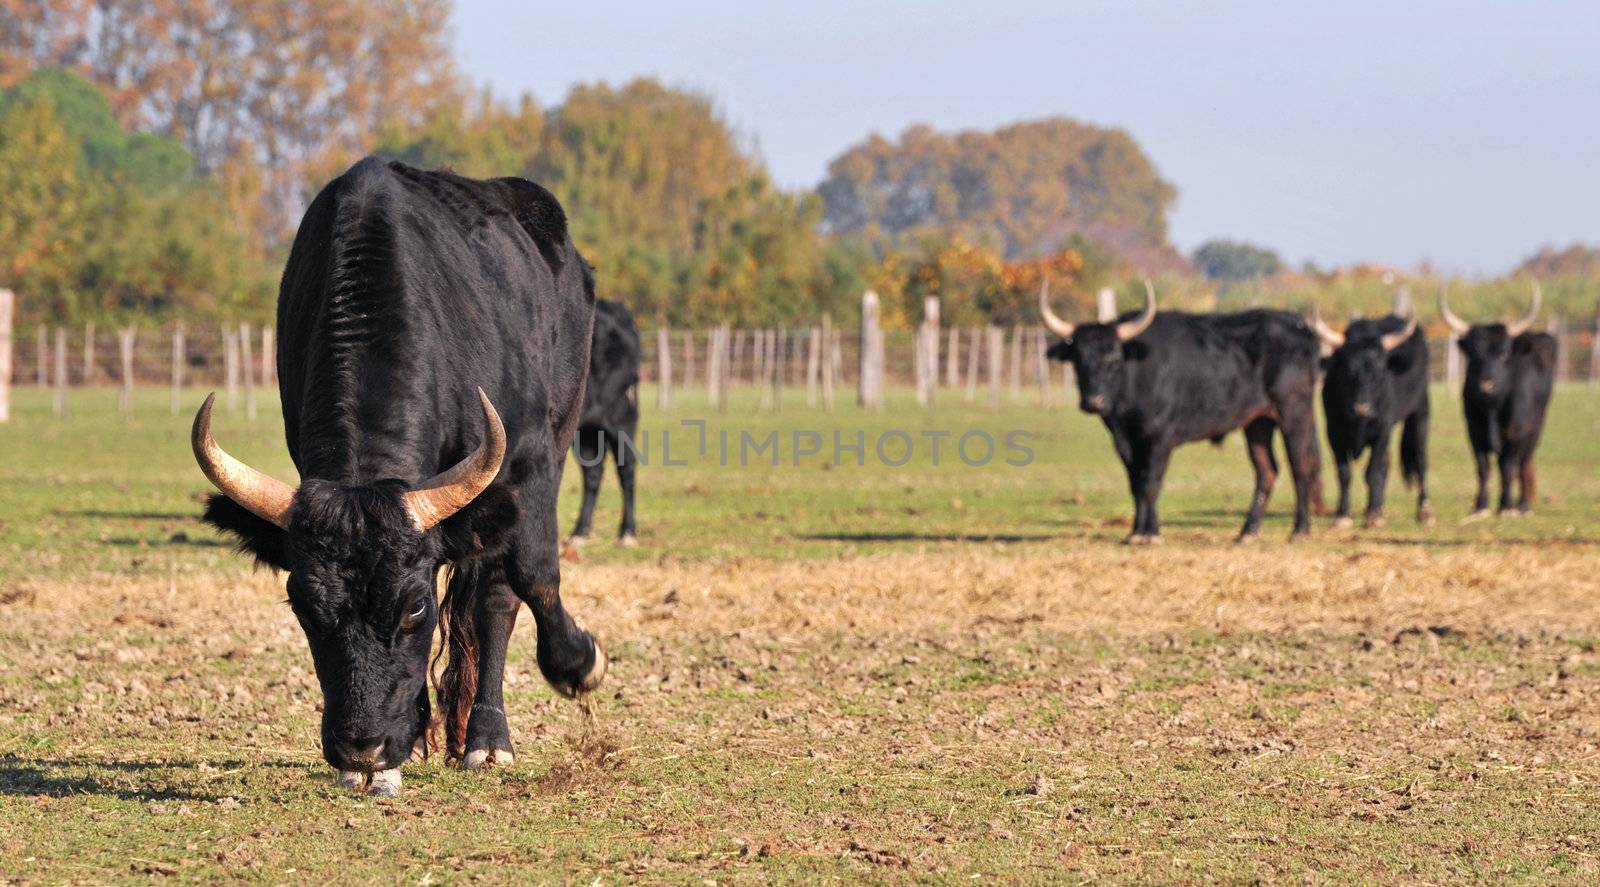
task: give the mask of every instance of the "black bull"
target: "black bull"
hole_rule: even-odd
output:
[[[1320,354],[1316,336],[1301,318],[1288,312],[1259,310],[1209,316],[1157,311],[1148,283],[1145,311],[1126,314],[1112,322],[1072,325],[1061,320],[1050,310],[1046,293],[1041,292],[1041,308],[1046,324],[1063,339],[1049,350],[1050,357],[1074,364],[1083,410],[1101,415],[1127,472],[1135,513],[1128,543],[1143,544],[1159,540],[1157,500],[1172,451],[1180,444],[1200,440],[1219,441],[1228,432],[1242,427],[1256,478],[1255,492],[1239,539],[1255,537],[1279,470],[1272,449],[1273,430],[1282,430],[1297,497],[1293,536],[1309,533],[1312,501],[1319,496],[1320,461],[1315,425],[1314,394]]]
[[[1350,525],[1352,465],[1366,451],[1371,450],[1365,474],[1369,497],[1363,525],[1371,528],[1384,525],[1385,493],[1390,466],[1389,449],[1395,426],[1401,424],[1400,461],[1404,480],[1418,488],[1417,521],[1426,524],[1435,520],[1426,481],[1430,407],[1428,391],[1429,355],[1425,338],[1414,317],[1394,315],[1375,319],[1353,321],[1342,335],[1323,324],[1318,314],[1313,316],[1313,327],[1333,352],[1328,356],[1322,394],[1328,439],[1338,475],[1339,496],[1335,514],[1337,526]]]
[[[625,546],[636,545],[634,486],[637,455],[633,448],[637,439],[638,412],[637,393],[642,353],[639,334],[630,311],[619,302],[597,300],[589,374],[574,452],[583,472],[583,501],[569,544],[580,545],[589,537],[608,452],[615,464],[621,490],[623,507],[618,542]]]
[[[1529,331],[1540,306],[1540,290],[1535,282],[1528,315],[1513,323],[1467,324],[1450,311],[1445,293],[1440,294],[1440,313],[1459,338],[1457,342],[1466,360],[1462,393],[1465,419],[1477,471],[1477,490],[1472,517],[1488,515],[1491,459],[1498,461],[1501,484],[1498,511],[1512,517],[1530,512],[1537,495],[1533,456],[1539,442],[1553,388],[1557,343],[1552,335]]]
[[[323,754],[349,784],[363,784],[372,772],[373,791],[396,791],[400,763],[429,748],[428,654],[435,625],[445,634],[449,660],[437,687],[449,754],[471,766],[511,760],[513,747],[501,697],[506,646],[521,604],[531,606],[537,629],[537,661],[548,682],[568,696],[595,688],[605,672],[606,656],[562,607],[555,503],[567,449],[574,436],[588,367],[593,305],[592,273],[567,236],[565,214],[550,192],[522,179],[473,180],[368,158],[326,186],[305,213],[283,275],[278,305],[279,377],[287,445],[302,482],[293,488],[231,459],[211,440],[209,401],[195,422],[195,450],[204,471],[225,494],[210,497],[206,520],[238,536],[241,548],[287,574],[288,602],[306,634],[324,697]],[[442,565],[453,565],[443,604],[436,603],[436,578]]]

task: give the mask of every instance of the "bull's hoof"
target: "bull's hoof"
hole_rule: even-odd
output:
[[[1311,539],[1311,533],[1310,528],[1299,528],[1292,531],[1287,540],[1292,543]]]
[[[1135,546],[1148,546],[1161,544],[1163,540],[1159,534],[1140,534],[1136,533],[1130,535],[1124,540],[1124,544]]]
[[[1234,541],[1236,545],[1249,545],[1258,542],[1260,537],[1258,531],[1251,531],[1247,532],[1241,532]]]
[[[608,659],[600,642],[591,636],[594,653],[594,662],[584,676],[575,682],[549,682],[557,693],[566,698],[575,699],[587,694],[598,688],[603,681],[608,668]]]
[[[582,548],[589,540],[589,535],[579,535],[575,534],[568,537],[565,543],[565,547],[575,549]]]
[[[632,533],[627,533],[620,536],[618,540],[618,545],[625,548],[632,548],[638,545],[637,537]]]
[[[391,769],[377,772],[372,774],[368,794],[375,797],[395,797],[399,795],[402,781],[400,768],[396,767]]]
[[[1341,515],[1335,519],[1332,525],[1334,529],[1348,529],[1354,527],[1354,520],[1348,515]]]
[[[338,771],[337,784],[339,788],[351,791],[365,791],[369,783],[369,774],[361,771]]]
[[[1510,519],[1518,519],[1529,515],[1532,511],[1516,508],[1508,508],[1500,511],[1498,516]]]
[[[1436,525],[1437,521],[1435,512],[1431,503],[1425,502],[1419,506],[1417,513],[1417,522],[1421,525],[1430,527]]]
[[[419,763],[425,762],[427,758],[427,750],[424,738],[419,736],[414,742],[409,761]]]
[[[515,763],[515,756],[512,751],[501,749],[478,749],[467,753],[463,760],[462,765],[464,769],[475,771],[482,769],[486,766],[507,766]]]
[[[1480,521],[1491,517],[1491,512],[1486,508],[1481,508],[1472,512],[1462,520],[1462,524]]]
[[[1376,529],[1383,528],[1386,524],[1386,517],[1381,513],[1370,513],[1364,516],[1363,525],[1363,529]]]

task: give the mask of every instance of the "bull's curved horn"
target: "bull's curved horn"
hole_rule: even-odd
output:
[[[1321,317],[1318,305],[1313,302],[1311,310],[1312,327],[1320,339],[1330,348],[1337,349],[1345,343],[1345,336],[1328,326]]]
[[[1054,314],[1050,306],[1048,295],[1048,279],[1042,283],[1039,298],[1039,308],[1044,323],[1049,330],[1064,339],[1070,339],[1075,331],[1075,325],[1065,321]]]
[[[505,454],[506,438],[502,422],[487,395],[478,388],[485,421],[485,436],[478,448],[455,466],[431,478],[402,496],[406,510],[418,531],[426,531],[454,514],[469,503],[491,483],[498,473]]]
[[[1440,313],[1442,318],[1457,336],[1465,336],[1470,329],[1470,325],[1461,319],[1450,310],[1447,299],[1447,287],[1441,287],[1438,299]]]
[[[1530,307],[1526,315],[1520,320],[1507,325],[1507,334],[1514,338],[1526,332],[1530,329],[1540,310],[1542,295],[1539,283],[1535,279],[1532,283]]]
[[[1402,344],[1411,338],[1417,327],[1417,321],[1414,314],[1407,317],[1407,324],[1402,330],[1392,333],[1383,335],[1380,340],[1381,346],[1385,352],[1390,351]]]
[[[1156,313],[1156,299],[1154,290],[1150,281],[1146,278],[1143,282],[1146,292],[1146,300],[1143,312],[1136,318],[1117,324],[1116,331],[1119,340],[1124,341],[1131,340],[1146,330],[1154,320]]]
[[[211,419],[216,396],[214,391],[206,399],[197,413],[192,427],[191,442],[195,458],[205,476],[224,494],[243,508],[281,528],[287,529],[289,512],[295,492],[294,488],[249,466],[230,455],[218,445],[211,433]]]

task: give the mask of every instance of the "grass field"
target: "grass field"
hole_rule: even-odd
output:
[[[194,519],[207,486],[188,453],[187,428],[200,391],[172,418],[163,392],[142,392],[132,421],[116,417],[113,391],[74,392],[71,417],[54,421],[40,392],[23,390],[0,447],[0,882],[251,879],[374,882],[1030,881],[1596,882],[1600,871],[1600,583],[1600,394],[1575,386],[1558,389],[1540,459],[1541,497],[1533,517],[1462,524],[1473,487],[1456,395],[1436,388],[1432,486],[1439,525],[1417,528],[1410,494],[1394,479],[1387,529],[1334,531],[1323,517],[1312,541],[1287,543],[1290,487],[1283,481],[1258,544],[1232,546],[1252,482],[1239,437],[1178,452],[1162,500],[1167,545],[1146,550],[1121,546],[1131,508],[1104,429],[1072,409],[913,407],[902,392],[884,412],[804,410],[792,391],[780,415],[760,413],[751,394],[709,420],[710,449],[700,457],[692,397],[666,416],[647,409],[652,464],[640,470],[638,549],[615,547],[616,487],[608,474],[594,540],[565,566],[567,606],[606,642],[614,665],[588,709],[555,698],[537,674],[530,617],[517,626],[507,691],[518,764],[481,774],[413,764],[398,800],[340,793],[316,746],[319,696],[303,638],[283,602],[282,578],[253,568]],[[254,422],[219,417],[218,440],[251,463],[293,481],[274,404]],[[739,432],[779,433],[781,464],[739,464]],[[998,444],[992,464],[970,467],[949,449],[965,431],[986,431]],[[905,431],[916,449],[905,467],[879,465],[873,443],[891,431]],[[831,460],[834,430],[867,437],[867,466]],[[1029,465],[1006,465],[1005,434],[1028,432]],[[792,464],[794,433],[820,432],[824,451]],[[569,469],[561,520],[576,513],[576,472]],[[937,467],[928,452],[932,430],[952,431]],[[730,465],[719,464],[718,430],[731,431]]]

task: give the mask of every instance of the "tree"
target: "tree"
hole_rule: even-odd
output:
[[[1165,215],[1177,195],[1128,133],[1057,117],[1006,126],[993,132],[965,131],[950,136],[923,125],[908,128],[895,143],[875,135],[834,159],[819,190],[826,206],[824,224],[829,233],[865,235],[889,249],[929,233],[980,243],[993,240],[1005,258],[1022,258],[1054,252],[1076,233],[1106,243],[1121,254],[1169,252]]]
[[[1251,244],[1223,239],[1213,239],[1201,245],[1193,254],[1192,262],[1206,279],[1223,283],[1247,282],[1277,275],[1284,267],[1281,258],[1272,250]]]
[[[74,284],[75,258],[84,239],[89,191],[83,179],[79,147],[56,119],[52,100],[45,94],[0,100],[0,194],[4,195],[5,212],[0,212],[0,280],[7,286],[41,302],[48,301],[56,305],[55,317],[69,313],[78,294]],[[34,313],[30,299],[22,302],[24,316]]]

